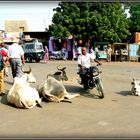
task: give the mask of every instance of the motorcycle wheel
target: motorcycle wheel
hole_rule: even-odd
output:
[[[83,86],[86,91],[89,87],[88,86],[88,82],[85,82],[84,80]]]
[[[97,89],[99,94],[99,98],[102,98],[100,99],[104,98],[104,96],[103,85],[101,79],[99,79],[101,78],[97,79],[96,86],[97,84]]]

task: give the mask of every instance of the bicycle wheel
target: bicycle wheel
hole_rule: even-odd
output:
[[[104,94],[102,80],[99,78],[98,78],[96,83],[98,92],[99,94],[99,98],[104,98]]]

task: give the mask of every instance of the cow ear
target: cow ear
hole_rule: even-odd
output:
[[[66,67],[64,67],[63,66],[62,71],[66,69]]]

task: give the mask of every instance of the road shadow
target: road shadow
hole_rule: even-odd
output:
[[[2,95],[0,103],[1,102],[3,104],[12,108],[18,109],[22,109],[24,108],[19,108],[14,105],[15,104],[8,103],[7,97],[7,93],[3,95]]]
[[[14,105],[9,103],[8,104],[7,95],[9,91],[8,90],[4,93],[6,94],[1,95],[1,99],[0,102],[5,105],[13,108],[13,107],[16,108],[18,108]]]
[[[1,96],[1,103],[7,105],[8,104],[7,97],[7,93],[5,93],[5,94]]]
[[[132,96],[131,91],[119,91],[121,92],[116,92],[116,94],[119,94],[123,96]]]
[[[82,96],[89,98],[98,99],[102,99],[100,97],[92,92],[91,91],[93,90],[86,90],[81,86],[67,85],[65,85],[65,87],[68,93],[77,94],[77,93],[81,95]]]

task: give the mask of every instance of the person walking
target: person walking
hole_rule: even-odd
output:
[[[49,61],[49,51],[47,46],[44,46],[45,55],[44,56],[44,62],[47,64]]]
[[[82,47],[80,46],[78,46],[77,50],[77,54],[78,56],[82,54]]]
[[[91,48],[90,51],[90,53],[94,60],[95,59],[96,59],[95,51]]]
[[[2,42],[0,45],[0,49],[3,57],[4,63],[4,78],[5,76],[8,77],[8,67],[9,63],[8,58],[8,51],[5,47],[4,43]]]
[[[62,57],[63,55],[63,60],[67,60],[67,51],[66,47],[64,47],[61,49]]]
[[[111,55],[112,49],[111,48],[111,44],[109,44],[106,50],[107,56],[107,62],[111,62]]]
[[[22,65],[23,65],[25,64],[24,53],[22,46],[21,47],[22,42],[20,39],[18,42],[14,43],[8,47],[8,52],[9,62],[11,67],[13,79],[16,77],[21,77],[23,73],[21,69]]]
[[[0,50],[0,95],[3,95],[4,93],[5,86],[4,83],[4,61],[3,57],[2,50]],[[0,45],[1,47],[1,43]]]
[[[96,59],[99,60],[100,55],[99,54],[99,47],[101,46],[97,45],[95,48]]]

